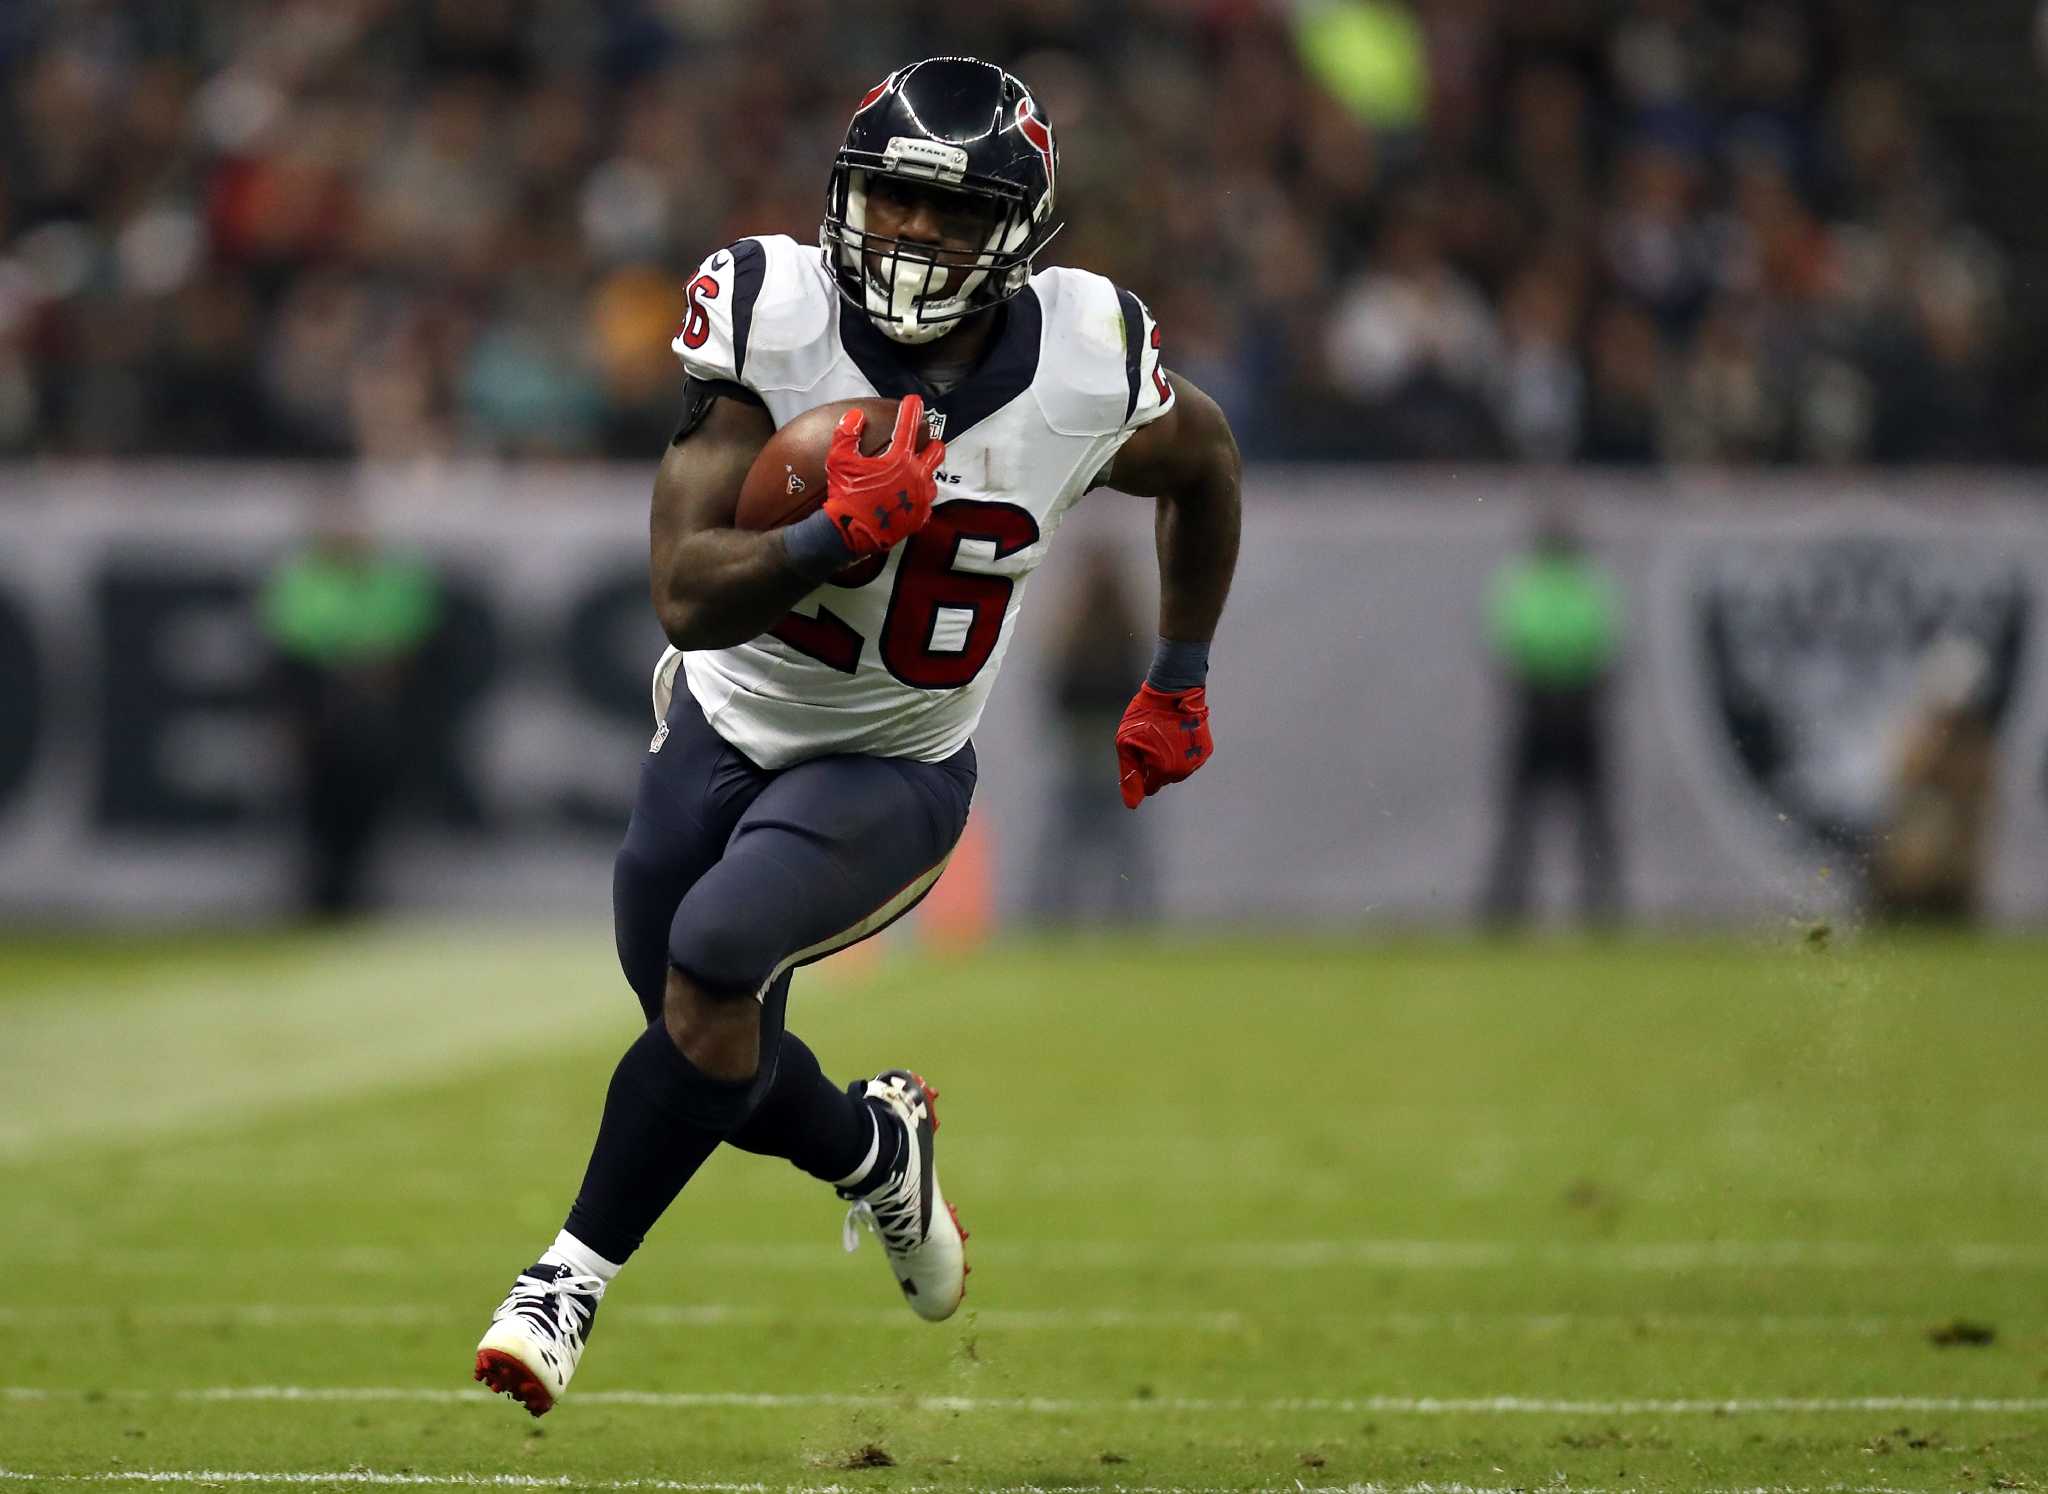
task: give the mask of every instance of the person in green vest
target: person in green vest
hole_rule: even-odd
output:
[[[300,769],[301,827],[306,855],[305,903],[317,917],[342,917],[362,910],[369,903],[367,874],[374,844],[402,785],[411,735],[406,727],[421,658],[440,621],[441,601],[439,579],[424,559],[379,547],[346,499],[333,499],[337,507],[307,544],[284,558],[260,593],[259,620],[276,662],[280,694]]]
[[[1517,923],[1528,915],[1534,830],[1545,797],[1554,793],[1577,822],[1582,907],[1589,919],[1605,923],[1620,912],[1621,869],[1612,813],[1607,708],[1624,623],[1621,592],[1610,574],[1586,549],[1578,529],[1560,512],[1542,518],[1529,547],[1495,572],[1486,602],[1489,645],[1511,695],[1500,823],[1481,913],[1494,924]]]

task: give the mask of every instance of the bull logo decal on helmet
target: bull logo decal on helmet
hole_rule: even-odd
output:
[[[898,75],[892,72],[865,94],[853,113],[857,115],[866,110],[891,89]]]
[[[1020,133],[1043,160],[1049,188],[1056,188],[1056,153],[1050,127],[1037,115],[1032,98],[1027,94],[1019,100],[1016,110],[1016,125]]]

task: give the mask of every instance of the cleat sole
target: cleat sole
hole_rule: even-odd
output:
[[[527,1367],[512,1355],[496,1349],[482,1349],[477,1352],[473,1377],[495,1393],[503,1394],[522,1405],[535,1419],[543,1415],[554,1405],[552,1396]]]
[[[940,1121],[937,1108],[937,1102],[940,1096],[939,1092],[926,1081],[921,1074],[912,1071],[912,1077],[922,1090],[925,1100],[927,1113],[930,1119],[934,1136],[940,1128]]]
[[[954,1226],[960,1237],[962,1244],[962,1283],[961,1296],[963,1300],[966,1293],[966,1278],[972,1275],[972,1266],[965,1258],[965,1245],[970,1237],[969,1232],[961,1225],[956,1206],[948,1199],[946,1206]]]

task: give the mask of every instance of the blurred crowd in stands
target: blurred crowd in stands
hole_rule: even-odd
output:
[[[1996,459],[2011,453],[2000,413],[2001,256],[1980,232],[1884,26],[1853,0],[1034,0],[848,5],[776,0],[17,0],[0,14],[0,453],[651,458],[669,433],[678,387],[669,346],[687,268],[735,235],[780,231],[814,242],[831,153],[861,92],[901,61],[944,50],[1000,59],[1031,83],[1060,136],[1063,233],[1049,258],[1105,271],[1149,300],[1164,325],[1169,362],[1219,397],[1254,457],[1760,464]]]

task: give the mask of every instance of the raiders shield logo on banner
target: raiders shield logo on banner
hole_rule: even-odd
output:
[[[1933,537],[1837,537],[1804,540],[1762,539],[1713,543],[1695,554],[1690,612],[1702,722],[1757,810],[1804,831],[1812,842],[1854,853],[1868,847],[1887,811],[1900,725],[1914,709],[1933,649],[1960,641],[1972,645],[1984,662],[1975,705],[1995,728],[2005,718],[2020,674],[2031,597],[2021,571],[1990,548]]]

